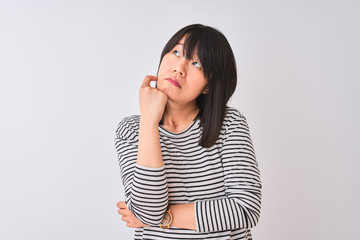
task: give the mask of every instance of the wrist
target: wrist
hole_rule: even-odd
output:
[[[160,224],[161,229],[162,228],[169,229],[171,226],[171,224],[173,220],[173,216],[171,212],[170,207],[165,213],[163,218]]]
[[[158,129],[159,121],[156,120],[156,119],[143,116],[140,116],[140,128],[142,127],[146,129]]]
[[[171,225],[172,227],[196,230],[196,223],[195,218],[194,203],[186,203],[182,204],[174,204],[170,205],[170,207],[172,215],[172,221]]]

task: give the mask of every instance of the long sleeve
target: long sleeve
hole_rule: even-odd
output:
[[[199,201],[195,202],[196,227],[198,232],[210,232],[254,227],[257,223],[260,215],[261,193],[261,188],[260,175],[251,140],[247,123],[245,118],[237,111],[229,120],[224,133],[221,151],[221,155],[224,175],[226,198],[204,201]]]
[[[137,159],[138,143],[139,117],[133,117],[135,116],[126,118],[119,123],[118,128],[116,132],[115,145],[118,156],[118,160],[123,184],[125,189],[125,201],[129,209],[139,220],[148,225],[158,225],[162,219],[168,204],[168,191],[164,167],[158,168],[148,168],[136,164]]]

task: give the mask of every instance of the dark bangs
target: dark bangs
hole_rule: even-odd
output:
[[[231,48],[227,40],[223,34],[217,30],[211,27],[198,24],[194,24],[183,28],[176,33],[167,43],[162,52],[159,67],[165,54],[169,53],[179,42],[186,35],[183,51],[183,55],[188,59],[192,59],[197,49],[197,54],[203,69],[204,75],[207,81],[208,87],[208,94],[200,94],[196,101],[199,108],[199,113],[202,129],[202,136],[198,145],[205,147],[209,147],[215,144],[220,132],[225,114],[227,102],[234,92],[237,84],[236,62]]]
[[[199,59],[202,66],[205,78],[208,79],[211,74],[210,69],[213,69],[214,65],[211,61],[211,54],[209,50],[214,48],[209,40],[206,27],[200,24],[195,24],[189,26],[182,29],[173,36],[166,45],[163,50],[161,55],[160,64],[165,54],[169,53],[180,41],[184,36],[186,36],[183,49],[183,55],[189,60],[193,59],[196,49],[197,51],[197,56]]]

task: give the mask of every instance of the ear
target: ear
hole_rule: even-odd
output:
[[[204,90],[203,89],[202,94],[207,94],[209,91],[208,87],[206,86]]]

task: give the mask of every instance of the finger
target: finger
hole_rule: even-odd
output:
[[[150,75],[147,75],[143,81],[141,87],[148,87],[150,86],[150,82],[153,81],[157,81],[158,77]]]
[[[123,215],[125,215],[124,210],[120,209],[118,210],[118,214]]]
[[[120,215],[130,215],[131,213],[129,210],[125,209],[119,209],[118,212]]]
[[[127,208],[127,206],[125,202],[124,201],[120,201],[117,203],[117,207],[119,208],[123,208],[121,209]]]
[[[121,219],[123,221],[128,222],[128,218],[126,216],[122,216]]]
[[[133,223],[127,222],[126,226],[132,228],[139,228],[139,226],[137,226],[137,225]]]

